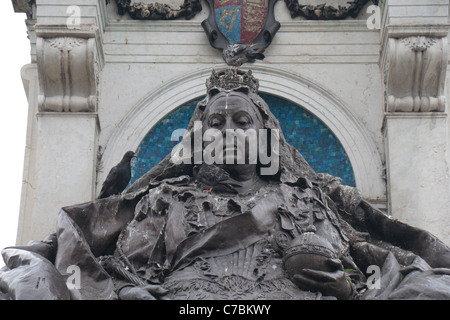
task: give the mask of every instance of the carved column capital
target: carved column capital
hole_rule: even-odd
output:
[[[98,95],[99,75],[101,68],[101,58],[98,48],[97,28],[89,25],[82,30],[71,31],[67,29],[36,25],[36,32],[37,38],[36,45],[40,92],[38,98],[39,112],[96,112]]]
[[[386,112],[445,112],[445,95],[444,91],[446,78],[447,62],[447,38],[448,26],[444,28],[425,26],[421,28],[397,27],[388,30],[386,40],[384,44],[384,52],[382,64],[386,98]]]

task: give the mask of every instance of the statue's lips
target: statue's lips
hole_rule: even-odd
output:
[[[235,153],[238,149],[235,145],[234,147],[224,147],[223,149],[224,155],[227,151],[228,152],[232,153],[231,152]]]
[[[233,156],[235,159],[239,154],[238,149],[235,145],[234,147],[224,147],[222,155],[223,157],[227,157]]]
[[[226,145],[223,149],[222,154],[220,157],[222,158],[224,162],[229,163],[231,162],[234,163],[240,159],[244,153],[240,152],[238,152],[238,147],[236,146],[230,147],[226,147]]]
[[[229,147],[224,146],[221,153],[220,150],[218,155],[217,155],[215,150],[212,150],[211,156],[220,158],[216,159],[217,161],[221,161],[220,164],[223,161],[229,163],[230,160],[234,163],[240,159],[245,153],[246,152],[238,152],[238,148],[237,146]]]

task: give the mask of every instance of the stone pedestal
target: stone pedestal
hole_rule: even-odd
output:
[[[22,245],[31,240],[40,240],[54,232],[57,214],[62,207],[94,200],[95,195],[98,141],[100,130],[98,114],[98,94],[103,58],[99,29],[91,20],[74,28],[59,24],[36,23],[32,32],[35,43],[35,61],[24,69],[23,76],[24,86],[28,96],[29,110],[28,128],[23,181],[21,208],[17,238],[17,244]]]
[[[96,139],[99,128],[96,114],[90,113],[38,113],[36,124],[37,128],[36,151],[34,155],[34,163],[35,169],[31,195],[27,196],[28,209],[21,225],[18,239],[21,244],[33,239],[42,239],[47,235],[54,232],[56,217],[61,207],[93,200],[96,175],[95,168],[97,149]]]
[[[430,231],[446,243],[450,243],[450,236],[448,230],[450,223],[450,198],[449,169],[447,160],[448,152],[447,115],[442,113],[397,113],[386,115],[385,128],[385,139],[387,155],[387,171],[389,202],[388,200],[389,210],[395,218],[407,223]]]

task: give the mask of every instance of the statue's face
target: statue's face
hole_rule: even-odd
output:
[[[223,158],[225,163],[230,164],[226,160],[226,155],[234,154],[235,163],[243,163],[238,161],[239,157],[237,149],[243,147],[243,143],[239,144],[238,140],[245,141],[245,149],[241,155],[245,155],[245,164],[249,164],[249,153],[253,152],[257,152],[257,142],[259,129],[264,129],[263,124],[257,114],[258,112],[248,99],[241,96],[241,93],[229,93],[218,98],[209,105],[206,112],[206,116],[203,122],[203,132],[209,129],[214,129],[222,132],[223,142]],[[234,144],[226,143],[227,139],[226,137],[230,132],[236,134],[236,138],[232,139]],[[256,141],[254,141],[248,136],[254,133]],[[211,143],[210,141],[204,141],[204,147]],[[247,134],[242,136],[243,131]],[[249,148],[254,146],[254,149]],[[250,146],[249,144],[255,144]]]

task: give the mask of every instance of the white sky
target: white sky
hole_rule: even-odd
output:
[[[27,35],[25,23],[26,14],[14,12],[11,0],[0,0],[0,26],[2,42],[0,54],[0,94],[2,103],[0,119],[0,170],[1,174],[0,193],[0,249],[9,246],[15,245],[20,201],[24,155],[26,139],[27,111],[28,105],[20,74],[21,69],[23,65],[30,63],[30,45]],[[4,265],[2,257],[0,259],[0,267]]]

